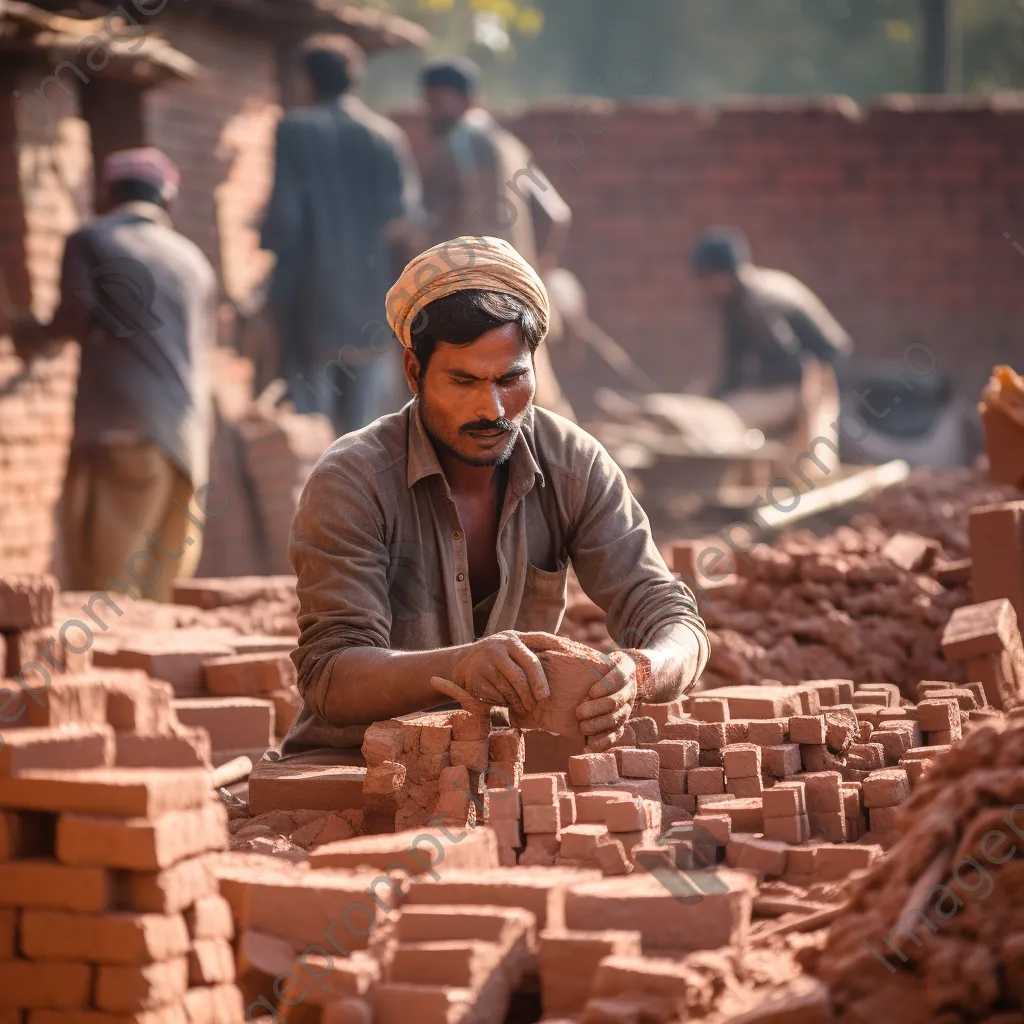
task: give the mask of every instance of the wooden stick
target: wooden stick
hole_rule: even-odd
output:
[[[253,766],[249,756],[239,756],[213,770],[210,774],[211,788],[218,789],[238,782],[248,777],[252,771]]]
[[[754,915],[767,918],[778,917],[788,913],[809,914],[831,909],[829,905],[813,902],[802,901],[797,899],[777,896],[759,895],[754,900],[753,909]]]
[[[752,941],[760,942],[766,939],[795,932],[812,931],[830,924],[849,908],[849,904],[845,902],[813,913],[799,920],[767,929],[752,936]]]

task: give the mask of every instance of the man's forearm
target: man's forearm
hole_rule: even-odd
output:
[[[678,622],[661,633],[641,653],[650,661],[650,674],[649,693],[645,698],[645,703],[667,703],[679,697],[689,689],[696,680],[706,659],[707,648],[702,646],[696,631],[700,627],[684,622]]]
[[[384,720],[421,710],[446,701],[446,697],[432,687],[430,681],[433,676],[450,678],[455,666],[467,653],[469,645],[424,651],[399,651],[369,647],[349,648],[341,652],[307,691],[307,702],[333,725],[340,727],[358,725]]]

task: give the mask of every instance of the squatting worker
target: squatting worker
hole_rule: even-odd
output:
[[[174,229],[167,209],[177,193],[180,172],[163,152],[149,147],[111,153],[101,170],[104,213],[68,237],[63,258],[59,308],[51,322],[43,325],[26,312],[11,327],[18,353],[27,361],[67,339],[78,341],[81,351],[74,429],[61,510],[61,546],[69,590],[102,590],[131,564],[150,582],[141,596],[170,600],[174,579],[193,575],[201,553],[201,533],[189,516],[189,502],[208,479],[209,395],[205,352],[215,341],[218,296],[215,272],[200,248]]]
[[[798,415],[803,359],[818,359],[831,365],[842,387],[853,347],[850,337],[819,298],[791,273],[754,266],[746,237],[734,228],[711,228],[699,239],[692,254],[693,271],[704,290],[722,310],[725,344],[723,372],[714,395],[732,406],[748,425],[770,433],[792,426]]]
[[[597,441],[573,423],[534,404],[534,354],[546,335],[549,312],[546,290],[533,269],[507,242],[491,237],[462,237],[431,248],[409,263],[388,296],[388,320],[404,348],[404,373],[414,398],[402,409],[334,442],[315,466],[299,501],[289,551],[298,579],[300,645],[294,654],[304,704],[281,752],[314,760],[356,760],[366,724],[436,706],[443,700],[430,679],[448,679],[481,700],[527,711],[549,691],[538,660],[524,642],[524,632],[556,632],[565,607],[567,566],[571,562],[586,593],[606,611],[610,634],[624,649],[577,713],[596,750],[616,739],[635,702],[672,700],[695,681],[708,658],[708,637],[691,592],[667,568],[652,539],[649,523],[615,463]]]

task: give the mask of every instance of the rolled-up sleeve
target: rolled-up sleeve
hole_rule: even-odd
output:
[[[385,524],[371,475],[361,473],[350,463],[338,465],[328,452],[309,476],[300,498],[291,531],[289,555],[297,579],[299,646],[292,654],[298,672],[298,687],[309,708],[324,718],[332,663],[340,652],[351,647],[387,648],[390,644],[391,616],[387,578],[389,557],[384,538]]]
[[[606,612],[609,633],[619,646],[637,648],[648,646],[664,631],[679,624],[686,624],[696,636],[700,651],[696,676],[702,672],[709,655],[708,635],[692,591],[672,574],[653,541],[649,520],[631,492],[622,471],[600,445],[595,446],[587,475],[579,480],[579,501],[569,545],[570,559],[585,593]]]

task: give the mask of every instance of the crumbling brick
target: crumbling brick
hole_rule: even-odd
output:
[[[863,803],[866,808],[892,807],[904,802],[909,798],[910,786],[906,771],[900,768],[891,768],[873,772],[863,782]]]
[[[56,578],[48,575],[9,575],[0,577],[0,632],[7,633],[41,627],[50,627],[53,622],[53,600],[58,588]]]

